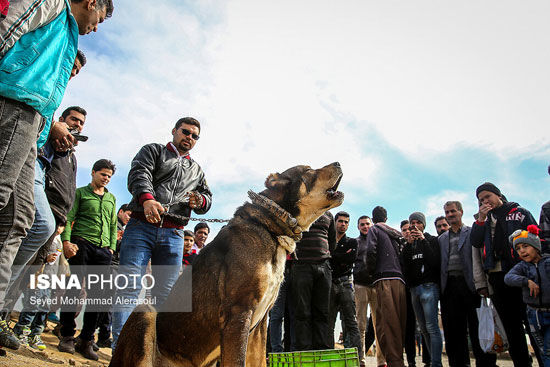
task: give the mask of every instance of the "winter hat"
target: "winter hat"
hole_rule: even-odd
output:
[[[526,230],[517,230],[509,236],[509,240],[515,250],[517,244],[525,243],[533,247],[541,253],[541,244],[540,239],[538,236],[540,229],[535,225],[529,225]]]
[[[500,197],[502,197],[502,194],[500,190],[493,184],[489,182],[485,182],[476,189],[476,197],[477,199],[479,197],[479,193],[483,191],[487,191],[491,192]]]
[[[420,212],[413,212],[409,217],[409,222],[413,221],[411,220],[416,220],[420,222],[424,225],[424,228],[426,228],[426,219],[424,214]]]

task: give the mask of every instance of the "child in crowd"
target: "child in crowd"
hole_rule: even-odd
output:
[[[193,261],[197,255],[197,251],[192,249],[194,242],[194,233],[188,230],[184,230],[184,251],[183,258],[182,262],[184,267],[185,266],[192,265]]]
[[[19,319],[13,330],[22,345],[27,345],[33,348],[41,350],[46,349],[46,345],[41,339],[49,309],[48,300],[51,299],[51,289],[32,289],[28,286],[23,293],[23,308],[19,316]],[[54,240],[45,244],[39,251],[36,259],[33,265],[39,266],[39,270],[34,275],[45,274],[52,275],[57,274],[60,255],[63,249],[63,245],[58,235]],[[59,227],[57,234],[61,233],[64,227]],[[36,301],[39,300],[44,303],[40,304]],[[36,267],[32,267],[33,271]]]
[[[539,232],[539,228],[534,225],[529,225],[526,230],[517,230],[508,238],[523,261],[515,265],[506,275],[504,279],[505,283],[510,286],[523,287],[523,300],[527,307],[527,314],[530,327],[541,353],[544,363],[544,367],[550,367],[550,256],[546,254],[541,254],[541,242],[538,236]]]

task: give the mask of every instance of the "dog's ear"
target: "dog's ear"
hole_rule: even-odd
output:
[[[287,184],[288,183],[288,179],[283,178],[279,173],[271,173],[266,179],[265,183],[265,187],[269,189],[273,189],[281,187]]]

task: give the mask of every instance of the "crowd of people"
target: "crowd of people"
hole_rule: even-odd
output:
[[[111,160],[101,159],[93,164],[90,184],[76,189],[76,145],[87,140],[82,134],[88,114],[82,106],[69,107],[54,119],[69,80],[79,74],[87,59],[78,48],[78,38],[93,31],[114,12],[112,0],[23,0],[11,2],[0,0],[0,246],[0,347],[18,349],[22,343],[41,350],[46,347],[40,337],[47,319],[58,321],[59,351],[80,354],[95,361],[99,347],[115,347],[122,328],[132,310],[132,302],[105,312],[85,307],[81,333],[75,339],[77,310],[65,306],[51,307],[31,305],[30,300],[43,297],[103,297],[100,287],[88,287],[86,295],[73,288],[63,294],[52,289],[27,288],[31,263],[39,266],[43,274],[74,274],[84,278],[90,266],[106,266],[109,272],[139,277],[150,271],[157,283],[149,295],[161,306],[184,266],[189,266],[205,245],[211,228],[200,222],[192,232],[184,229],[192,212],[204,215],[211,207],[213,197],[199,164],[188,154],[200,138],[201,124],[189,116],[178,120],[171,131],[172,139],[168,144],[146,144],[133,158],[127,182],[133,200],[119,207],[113,194],[106,188],[117,169]],[[362,366],[366,364],[366,353],[375,341],[377,366],[405,366],[404,349],[408,366],[415,366],[415,330],[419,327],[424,344],[423,363],[435,367],[441,366],[443,344],[451,366],[469,366],[469,344],[478,366],[496,367],[497,356],[480,348],[476,310],[484,297],[489,297],[497,310],[509,341],[509,353],[516,367],[532,365],[526,339],[527,333],[540,366],[550,367],[550,271],[547,254],[550,235],[550,202],[543,205],[538,228],[534,216],[518,204],[507,199],[493,183],[485,182],[474,193],[480,209],[471,227],[463,222],[462,203],[447,200],[434,224],[438,236],[428,234],[425,214],[415,211],[396,229],[386,224],[388,214],[381,205],[356,219],[360,236],[352,239],[345,234],[352,219],[347,212],[324,213],[302,237],[286,264],[284,281],[269,316],[269,349],[274,352],[333,348],[337,314],[342,321],[344,345],[357,348]],[[135,301],[142,290],[140,286],[117,289],[115,296]],[[23,309],[13,329],[8,326],[9,314],[23,293]],[[441,315],[443,335],[438,324]]]
[[[437,235],[428,234],[425,214],[416,211],[400,223],[399,230],[386,225],[387,212],[381,205],[374,208],[371,216],[363,215],[356,219],[360,237],[350,239],[346,234],[351,218],[347,212],[340,211],[333,217],[329,211],[313,224],[296,247],[296,256],[288,258],[284,281],[270,316],[270,347],[272,352],[324,349],[333,348],[336,316],[340,312],[344,347],[357,347],[362,367],[366,364],[366,353],[376,340],[377,366],[406,366],[415,366],[416,346],[415,332],[419,327],[424,345],[422,359],[425,366],[442,367],[443,344],[450,366],[470,366],[470,349],[478,367],[495,367],[498,355],[492,350],[483,350],[480,344],[477,312],[483,297],[490,298],[501,320],[509,345],[509,353],[515,367],[532,365],[533,359],[528,350],[527,335],[540,366],[550,366],[550,269],[547,264],[549,259],[550,221],[549,201],[543,205],[540,216],[540,230],[532,214],[517,203],[509,201],[494,184],[487,182],[479,186],[475,193],[480,208],[471,227],[464,223],[462,202],[449,200],[442,205],[442,216],[437,217],[434,223]]]

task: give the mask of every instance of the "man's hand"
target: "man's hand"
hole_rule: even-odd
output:
[[[121,241],[123,236],[124,230],[118,230],[117,233],[117,241]]]
[[[46,260],[47,263],[52,263],[56,260],[57,256],[57,253],[51,253],[47,255]]]
[[[486,203],[484,204],[482,204],[479,209],[479,213],[478,220],[481,222],[485,222],[487,218],[488,214],[488,213],[492,208],[492,206],[490,204]]]
[[[65,257],[68,259],[76,255],[77,251],[78,251],[78,247],[76,244],[72,243],[69,241],[63,241],[63,249]]]
[[[422,240],[424,239],[424,235],[423,234],[419,229],[415,228],[411,230],[410,235],[413,240]]]
[[[71,134],[68,129],[68,125],[63,122],[54,122],[50,132],[49,140],[51,141],[55,150],[61,152],[67,151],[77,144],[76,140]]]
[[[165,212],[165,210],[163,206],[158,201],[151,199],[152,200],[148,200],[143,203],[144,213],[148,222],[154,224],[160,222],[161,218],[160,219],[161,214]]]
[[[189,205],[191,209],[194,209],[199,208],[203,206],[204,200],[203,196],[199,193],[195,191],[188,193],[189,197]]]
[[[484,288],[481,288],[477,290],[478,294],[484,297],[489,297],[489,291],[487,287],[482,287]]]

